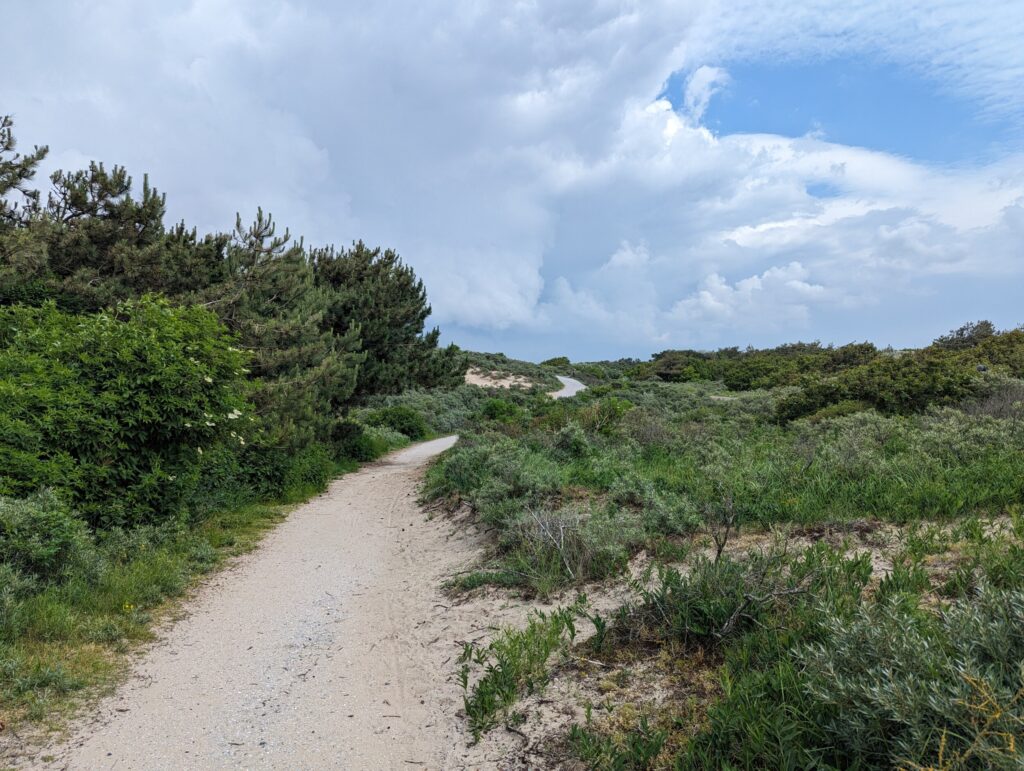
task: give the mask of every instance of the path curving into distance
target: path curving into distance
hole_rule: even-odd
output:
[[[299,507],[267,536],[256,550],[206,581],[183,606],[185,616],[158,630],[158,641],[140,651],[128,680],[74,723],[63,743],[0,756],[0,765],[46,769],[144,769],[152,771],[191,769],[432,769],[497,767],[501,760],[468,751],[454,661],[460,651],[458,643],[509,612],[506,602],[456,604],[442,594],[443,581],[480,558],[481,536],[437,518],[426,518],[416,499],[425,464],[458,441],[454,436],[414,445],[334,481],[326,492]],[[555,398],[571,397],[586,387],[576,379],[558,376],[564,388],[551,394]]]
[[[548,394],[554,398],[566,398],[574,396],[581,391],[586,389],[586,385],[576,379],[564,376],[556,376],[558,380],[562,383],[562,388],[555,392]]]
[[[363,769],[463,768],[467,741],[460,718],[461,690],[452,674],[459,649],[452,639],[484,620],[462,615],[440,592],[443,581],[478,555],[479,544],[441,519],[428,519],[416,501],[424,464],[456,443],[453,436],[409,447],[333,482],[327,492],[301,506],[265,538],[258,549],[208,581],[185,606],[188,615],[162,631],[161,639],[142,652],[130,677],[114,695],[101,701],[88,720],[78,722],[63,747],[46,747],[25,765],[31,768],[180,770],[185,769]]]

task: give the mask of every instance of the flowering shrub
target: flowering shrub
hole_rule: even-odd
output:
[[[89,316],[69,315],[51,303],[39,308],[16,306],[0,309],[0,495],[25,495],[45,486],[69,489],[73,506],[95,527],[127,526],[166,519],[179,513],[181,501],[196,483],[202,454],[218,444],[242,448],[250,422],[245,411],[243,368],[246,356],[232,347],[230,339],[213,314],[199,308],[183,308],[149,297]]]

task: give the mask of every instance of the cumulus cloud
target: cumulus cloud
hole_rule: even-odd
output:
[[[514,4],[471,0],[334,4],[312,0],[176,0],[156,6],[119,0],[100,4],[43,2],[7,8],[0,38],[12,69],[0,111],[14,113],[22,140],[52,145],[51,167],[79,167],[91,157],[125,164],[167,192],[171,213],[207,229],[226,228],[261,205],[312,243],[362,239],[395,247],[425,277],[437,322],[450,339],[528,356],[642,354],[672,345],[767,343],[807,334],[842,341],[872,332],[871,319],[896,320],[897,333],[882,342],[919,342],[936,332],[915,314],[877,313],[918,297],[951,325],[968,316],[957,286],[989,287],[988,308],[1014,309],[1023,277],[1024,157],[1008,150],[988,164],[939,167],[811,136],[717,135],[701,123],[708,104],[728,82],[728,62],[862,52],[917,70],[988,111],[1024,114],[1022,18],[1007,2],[981,7],[960,2],[848,5],[836,2],[612,0]],[[676,72],[685,74],[680,111],[659,95]]]
[[[808,318],[811,304],[824,302],[830,294],[823,285],[808,282],[810,273],[800,262],[792,262],[787,265],[771,267],[759,275],[750,276],[731,284],[716,272],[705,278],[700,289],[692,295],[677,302],[671,310],[671,316],[686,322],[734,327],[739,322],[748,326],[753,323],[775,327],[794,320],[802,322]]]

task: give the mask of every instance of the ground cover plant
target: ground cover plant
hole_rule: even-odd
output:
[[[557,608],[551,612],[535,611],[524,629],[507,629],[485,646],[466,642],[458,661],[460,682],[465,693],[464,708],[472,737],[477,741],[484,733],[497,725],[503,713],[507,720],[507,712],[521,694],[529,694],[543,689],[549,673],[549,660],[558,652],[565,652],[575,639],[577,618],[585,613],[586,601],[581,595],[571,606]],[[475,669],[484,671],[471,685],[470,676]]]
[[[895,353],[793,346],[769,356],[764,370],[788,373],[754,390],[735,390],[720,379],[665,380],[654,373],[658,362],[592,373],[590,390],[569,400],[524,402],[513,416],[484,415],[428,473],[423,492],[428,500],[468,509],[494,534],[491,551],[476,570],[453,579],[452,591],[479,591],[484,584],[543,598],[608,582],[631,581],[633,598],[612,613],[575,616],[587,632],[561,652],[557,673],[531,679],[538,689],[565,677],[577,684],[558,690],[584,717],[552,736],[530,737],[546,756],[597,768],[1018,768],[1024,760],[1024,518],[1024,409],[1020,334],[972,324],[940,338],[924,352]],[[486,658],[467,657],[467,710],[478,733],[505,722],[529,736],[530,688],[506,688],[495,702]],[[847,390],[824,403],[813,394],[837,379]],[[815,408],[782,414],[811,395]],[[511,629],[498,637],[505,645],[521,639]],[[481,721],[479,705],[500,703]],[[637,679],[633,692],[619,683]]]

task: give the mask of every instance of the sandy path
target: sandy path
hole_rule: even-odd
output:
[[[579,392],[586,389],[586,385],[576,379],[564,376],[556,376],[563,386],[560,390],[549,394],[554,398],[566,398],[574,396]]]
[[[266,538],[260,548],[208,582],[188,605],[188,616],[166,629],[162,640],[144,651],[131,678],[86,721],[77,726],[65,746],[50,750],[50,762],[36,761],[37,767],[83,769],[349,768],[354,769],[463,768],[466,742],[457,715],[462,693],[452,678],[457,635],[476,624],[468,609],[451,608],[440,592],[441,581],[477,556],[479,543],[470,531],[457,531],[447,520],[428,520],[416,504],[416,488],[426,460],[454,444],[453,437],[417,445],[335,481],[327,492],[299,508]]]
[[[459,715],[463,693],[455,678],[462,639],[486,640],[498,626],[523,623],[532,603],[486,594],[453,602],[440,591],[448,577],[477,563],[489,541],[469,519],[456,524],[446,517],[428,519],[415,500],[425,463],[455,443],[453,436],[408,448],[333,482],[328,491],[298,508],[251,553],[204,583],[184,606],[185,616],[162,627],[157,642],[141,651],[129,679],[74,725],[63,744],[39,748],[0,746],[0,767],[55,769],[443,769],[515,768],[520,739],[511,733],[468,747],[463,719]],[[552,396],[571,396],[586,386],[562,376],[563,389]]]

